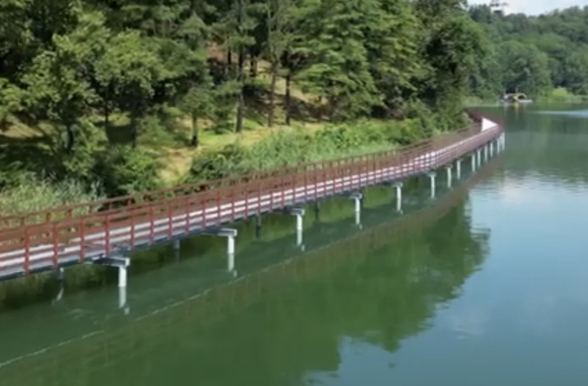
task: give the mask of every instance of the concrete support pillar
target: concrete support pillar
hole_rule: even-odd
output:
[[[233,272],[235,268],[235,236],[231,235],[227,236],[227,269],[229,272]]]
[[[257,214],[255,218],[256,223],[255,224],[255,236],[257,240],[260,240],[261,238],[262,220],[262,219],[261,215]]]
[[[53,303],[59,302],[63,297],[64,293],[64,273],[64,268],[62,267],[58,267],[56,271],[56,277],[59,287],[58,293],[57,294],[53,300]]]
[[[460,179],[461,177],[461,165],[462,159],[457,159],[456,162],[456,175],[457,179]]]
[[[450,165],[448,166],[446,166],[447,178],[447,184],[448,188],[451,188],[452,184],[452,166]]]
[[[320,202],[316,201],[314,207],[314,214],[315,220],[316,222],[320,222]]]
[[[235,241],[238,234],[237,229],[227,228],[219,228],[221,229],[210,230],[205,232],[204,234],[215,236],[226,237],[227,239],[227,268],[228,272],[233,273],[236,277],[235,262]]]
[[[179,261],[180,259],[180,249],[181,243],[179,239],[177,239],[173,241],[173,245],[174,257],[176,261]]]
[[[63,282],[64,280],[65,271],[63,267],[58,267],[56,271],[56,277],[58,282]]]
[[[494,153],[494,141],[491,141],[489,144],[489,156],[492,157],[493,157]]]
[[[482,151],[483,150],[479,149],[477,151],[477,165],[478,167],[481,166],[482,162]]]
[[[430,180],[430,184],[431,198],[435,198],[436,194],[436,172],[430,172],[429,171],[428,176]]]
[[[361,201],[363,197],[362,193],[358,192],[357,192],[350,194],[350,198],[355,201],[354,202],[355,223],[357,226],[361,228]]]
[[[290,214],[296,217],[296,245],[301,247],[304,248],[303,243],[303,217],[305,213],[305,212],[304,208],[292,208],[289,210]]]
[[[125,287],[119,287],[119,308],[124,309],[127,303],[127,288]],[[128,306],[126,310],[125,308],[125,313],[128,313]]]
[[[489,157],[489,148],[487,143],[485,146],[484,144],[484,162],[487,162]]]
[[[394,184],[394,185],[396,189],[396,208],[397,212],[402,213],[402,190],[403,184],[402,182],[398,182]]]
[[[476,169],[476,152],[475,152],[471,154],[471,167],[473,173]]]
[[[121,263],[119,264],[118,265],[118,286],[119,288],[123,288],[127,287],[128,266],[129,267],[130,265],[130,259],[128,258],[123,258],[125,259],[121,259]]]

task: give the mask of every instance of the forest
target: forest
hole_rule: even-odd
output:
[[[462,106],[467,97],[495,99],[506,90],[519,89],[535,97],[547,97],[559,93],[586,95],[588,84],[588,11],[575,8],[537,17],[495,14],[487,7],[468,7],[460,0],[0,0],[0,214],[40,209],[44,207],[130,193],[199,180],[224,177],[259,169],[388,149],[466,125]]]
[[[527,16],[523,14],[515,14],[503,15],[491,12],[489,6],[474,6],[468,9],[473,20],[484,28],[486,36],[493,42],[487,59],[484,64],[471,79],[470,86],[473,93],[483,97],[495,96],[505,92],[524,92],[537,99],[543,98],[569,101],[583,99],[579,97],[588,95],[588,8],[573,7],[537,16]]]

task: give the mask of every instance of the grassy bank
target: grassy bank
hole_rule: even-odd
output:
[[[413,114],[414,118],[394,120],[363,119],[340,124],[294,122],[291,126],[271,129],[261,126],[254,127],[238,135],[233,133],[216,133],[212,130],[203,136],[207,145],[197,149],[187,148],[182,140],[169,138],[169,132],[142,143],[142,147],[131,153],[125,146],[97,150],[99,158],[93,154],[92,159],[95,163],[91,168],[80,163],[73,164],[82,171],[89,168],[89,172],[77,178],[59,179],[50,174],[40,176],[23,168],[4,168],[5,179],[10,181],[5,189],[0,191],[0,213],[5,215],[34,211],[65,204],[81,203],[115,194],[122,194],[177,184],[225,177],[260,170],[282,167],[294,164],[371,153],[409,144],[440,132],[454,129],[464,124],[457,118],[426,112]],[[25,144],[30,137],[21,137],[20,145],[31,151]],[[54,161],[40,159],[42,163],[49,165]],[[156,177],[162,174],[168,175],[166,180]],[[175,172],[169,172],[175,167]]]
[[[410,144],[448,129],[439,120],[419,118],[413,118],[400,121],[362,120],[346,124],[328,125],[318,130],[311,131],[305,128],[296,127],[271,133],[261,140],[249,146],[237,142],[222,148],[202,152],[194,157],[190,171],[186,178],[189,182],[227,177],[255,171],[283,167],[296,164],[372,153]]]
[[[561,88],[555,88],[545,95],[540,96],[536,98],[537,102],[544,103],[580,103],[588,101],[588,96],[575,94],[564,88],[560,87]]]

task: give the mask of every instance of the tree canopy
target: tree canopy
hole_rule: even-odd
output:
[[[480,95],[501,92],[523,92],[534,95],[544,95],[554,88],[564,88],[573,94],[588,95],[588,8],[573,7],[537,16],[529,16],[522,14],[513,14],[505,15],[494,12],[487,6],[471,6],[468,11],[472,19],[482,25],[487,35],[491,37],[494,47],[493,58],[487,62],[492,67],[479,68],[478,73],[486,72],[487,76],[475,77],[472,81],[476,93]]]
[[[266,126],[287,125],[307,111],[317,120],[339,122],[368,117],[388,119],[430,117],[432,113],[458,118],[465,95],[496,96],[502,91],[516,89],[532,94],[544,94],[554,87],[564,87],[575,93],[588,93],[588,9],[573,8],[538,17],[493,14],[487,6],[469,7],[460,0],[37,0],[0,0],[0,147],[5,133],[21,123],[38,129],[45,147],[26,147],[32,139],[4,146],[0,152],[0,189],[11,182],[6,173],[21,170],[94,183],[97,179],[107,185],[120,180],[108,195],[153,187],[157,178],[137,174],[157,171],[155,156],[140,145],[161,146],[162,136],[177,135],[179,125],[186,125],[192,136],[181,146],[201,146],[200,128],[239,133],[247,129],[247,115],[257,110]]]

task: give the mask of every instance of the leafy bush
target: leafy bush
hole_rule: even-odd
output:
[[[35,175],[31,173],[23,173],[18,178],[17,183],[12,187],[0,192],[0,214],[4,215],[38,211],[52,207],[72,204],[96,200],[103,198],[101,186],[98,184],[93,184],[88,187],[78,181],[72,180],[66,180],[58,182],[54,182],[49,179],[40,179]]]
[[[276,132],[250,147],[244,147],[238,144],[229,145],[220,150],[204,152],[194,157],[188,181],[196,181],[216,179],[254,171],[283,167],[296,164],[363,154],[386,150],[401,145],[406,145],[430,136],[433,131],[428,125],[437,120],[428,121],[418,118],[413,118],[400,121],[386,121],[364,120],[356,122],[352,125],[348,124],[330,126],[313,134],[295,129]]]
[[[154,189],[158,187],[158,180],[157,175],[159,168],[159,164],[152,154],[139,149],[132,149],[124,145],[118,145],[109,148],[100,154],[94,167],[93,173],[101,183],[108,196],[125,195],[140,191],[145,191]]]

